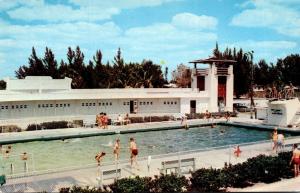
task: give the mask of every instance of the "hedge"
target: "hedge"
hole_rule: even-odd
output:
[[[0,126],[0,133],[15,132],[20,132],[23,130],[21,128],[16,125],[3,125],[5,126]]]
[[[226,191],[227,187],[238,188],[242,188],[253,185],[260,182],[266,183],[270,183],[278,181],[284,178],[292,178],[294,174],[289,163],[293,152],[284,152],[277,155],[279,156],[272,156],[260,155],[256,157],[248,159],[247,161],[234,165],[225,165],[223,169],[203,168],[191,173],[191,177],[187,178],[183,176],[178,176],[174,174],[168,175],[155,176],[154,178],[144,177],[126,178],[120,179],[107,186],[105,190],[75,187],[71,188],[64,188],[59,191],[62,193],[71,193],[75,192],[90,193],[101,193],[105,192],[122,193],[130,193],[143,192],[147,193],[156,192],[215,192]]]
[[[26,131],[40,130],[43,129],[51,129],[68,128],[72,128],[73,126],[74,125],[70,124],[66,121],[54,121],[52,122],[44,122],[40,124],[32,124],[28,125]]]

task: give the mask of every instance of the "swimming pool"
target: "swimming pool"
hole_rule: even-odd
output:
[[[128,142],[131,137],[135,138],[139,149],[139,157],[151,155],[165,154],[174,152],[201,149],[202,148],[222,146],[232,144],[246,143],[270,139],[270,131],[263,131],[219,125],[214,128],[206,127],[202,127],[190,128],[189,130],[181,129],[143,132],[87,137],[62,140],[44,141],[38,141],[23,143],[17,143],[12,145],[12,149],[11,156],[7,158],[1,158],[2,166],[6,174],[10,173],[11,162],[13,164],[15,173],[20,173],[24,171],[24,164],[19,155],[25,152],[29,153],[28,167],[30,171],[34,168],[37,171],[70,167],[83,167],[89,164],[95,163],[95,155],[100,151],[106,152],[103,162],[114,160],[112,146],[116,138],[120,138],[121,142],[121,151],[120,160],[128,160],[130,156],[128,148]]]

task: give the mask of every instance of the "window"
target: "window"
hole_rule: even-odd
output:
[[[38,106],[39,109],[41,107],[39,103]],[[17,107],[16,106],[16,108],[17,108]]]
[[[60,104],[60,108],[61,107],[64,105]]]
[[[4,109],[4,106],[1,106],[1,109]]]
[[[147,102],[147,105],[149,105],[149,102]]]
[[[8,109],[8,106],[6,106],[6,109]]]
[[[107,101],[106,106],[108,106],[108,102]]]
[[[70,104],[68,104],[68,107],[70,107]]]
[[[146,105],[146,102],[143,102],[143,105]]]
[[[95,106],[95,103],[93,103],[93,106]]]
[[[154,102],[150,102],[150,105],[154,104],[152,103]]]
[[[166,104],[166,101],[164,101],[164,104]]]
[[[17,110],[19,107],[17,104],[16,106]]]
[[[60,105],[56,104],[56,108],[57,107]],[[84,105],[83,104],[83,106],[84,106]]]
[[[126,102],[124,102],[123,104],[125,107],[126,103]]]
[[[24,105],[24,108],[27,108],[27,105]]]
[[[102,106],[105,106],[105,103],[102,103]]]
[[[86,103],[85,106],[88,106],[88,103]]]
[[[50,104],[50,107],[53,107],[53,104]]]
[[[110,106],[112,106],[112,102],[110,102]]]
[[[89,103],[89,106],[92,106],[92,103]]]
[[[172,100],[171,105],[173,105],[173,101]]]
[[[63,104],[64,107],[66,107],[66,104]]]
[[[47,104],[44,106],[48,108],[50,106]]]
[[[130,102],[127,102],[127,105],[130,105]]]
[[[84,106],[84,103],[82,103],[82,106]]]
[[[168,100],[167,104],[169,105],[170,103]]]
[[[99,103],[99,106],[101,106],[101,103]]]
[[[23,105],[20,105],[21,110],[23,107]]]
[[[11,108],[14,109],[14,105],[12,105]]]
[[[42,104],[42,107],[44,107],[44,104]]]
[[[177,103],[175,100],[174,104],[176,105]]]

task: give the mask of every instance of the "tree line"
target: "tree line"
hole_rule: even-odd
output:
[[[102,52],[98,49],[92,59],[85,63],[85,56],[78,45],[74,51],[71,47],[68,48],[66,61],[62,60],[58,63],[52,50],[46,47],[44,56],[42,58],[37,56],[34,46],[32,49],[32,53],[28,60],[28,65],[21,66],[15,73],[17,78],[22,79],[28,76],[50,76],[53,78],[58,79],[68,77],[72,79],[72,88],[80,89],[83,88],[126,88],[130,87],[135,88],[145,87],[143,88],[162,87],[166,83],[160,65],[155,64],[150,60],[144,60],[140,63],[125,63],[121,53],[121,49],[119,48],[111,64],[109,61],[103,65],[102,58]]]
[[[72,79],[72,88],[125,88],[127,87],[138,88],[142,87],[149,88],[153,87],[158,88],[163,87],[167,82],[168,69],[163,73],[160,65],[154,63],[150,60],[144,60],[140,63],[132,63],[134,62],[125,63],[119,48],[112,62],[102,63],[102,52],[98,49],[94,56],[85,64],[85,57],[78,45],[74,51],[70,46],[67,51],[67,61],[62,60],[58,63],[52,50],[46,47],[45,52],[43,57],[38,57],[33,46],[32,53],[28,59],[28,64],[20,67],[15,73],[17,78],[24,78],[27,76],[50,76],[53,78],[61,78],[68,77]],[[265,88],[275,86],[279,91],[286,85],[290,83],[296,86],[300,86],[300,58],[299,54],[292,54],[282,59],[278,59],[276,63],[268,63],[263,59],[254,64],[253,60],[254,54],[252,51],[244,51],[241,47],[240,49],[232,48],[227,48],[223,51],[219,50],[217,43],[212,53],[215,58],[236,60],[237,62],[233,64],[234,78],[234,92],[237,97],[248,93],[250,89],[251,81],[253,74],[253,84],[259,85]],[[180,64],[175,71],[172,72],[172,78],[171,82],[175,83],[180,87],[189,87],[191,82],[191,70],[187,65]],[[0,80],[0,89],[5,87],[5,82]]]

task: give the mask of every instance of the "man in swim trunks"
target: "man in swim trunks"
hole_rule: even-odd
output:
[[[293,155],[290,162],[290,166],[293,162],[294,166],[294,172],[296,178],[299,174],[300,157],[300,149],[299,151],[298,146],[299,145],[295,144],[293,146],[294,151],[293,149]]]
[[[120,152],[120,139],[117,139],[114,146],[113,152],[115,156],[115,161],[119,160]]]
[[[130,155],[131,161],[130,159],[131,163],[131,167],[132,167],[134,162],[136,165],[137,167],[138,165],[136,157],[138,155],[138,151],[136,143],[134,139],[135,138],[130,138],[130,145],[129,149],[130,147],[131,157]]]

